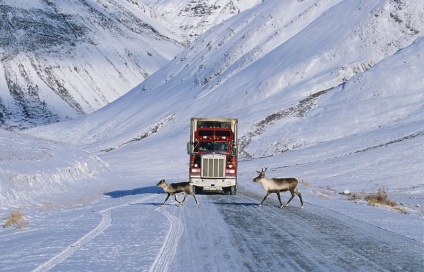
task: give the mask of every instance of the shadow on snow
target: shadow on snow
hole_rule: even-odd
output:
[[[163,190],[163,189],[155,186],[148,186],[144,187],[127,190],[118,190],[105,193],[103,195],[114,198],[119,198],[136,195],[147,194],[164,194],[164,198],[166,195]],[[247,202],[240,202],[222,201],[224,202],[216,201],[212,201],[211,204],[221,205],[225,205],[248,206],[257,206],[257,203]],[[214,192],[204,192],[195,195],[207,195],[213,197],[215,195],[219,196],[224,194]],[[153,205],[158,206],[162,205],[162,202],[158,203],[142,203],[145,205]],[[187,197],[191,197],[188,194]],[[232,196],[227,196],[230,197]]]
[[[114,198],[118,198],[135,195],[144,194],[158,194],[163,193],[163,189],[155,186],[146,186],[148,187],[144,187],[128,190],[121,190],[108,192],[103,195],[108,196]]]
[[[247,202],[211,202],[212,204],[221,205],[227,205],[244,206],[258,206],[258,204],[257,203]]]

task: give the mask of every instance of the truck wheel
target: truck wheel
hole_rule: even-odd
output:
[[[237,188],[236,185],[235,186],[231,186],[230,189],[229,194],[232,195],[236,195]]]
[[[203,188],[202,187],[194,186],[193,184],[195,194],[201,194],[203,192]]]

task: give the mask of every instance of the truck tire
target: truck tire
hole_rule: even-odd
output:
[[[202,187],[194,186],[193,184],[194,189],[194,193],[197,194],[201,194],[203,192],[203,188]]]
[[[237,188],[235,184],[234,186],[231,186],[229,192],[230,195],[236,195]]]

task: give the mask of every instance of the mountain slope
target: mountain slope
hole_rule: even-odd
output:
[[[139,175],[158,176],[157,168],[151,166],[166,165],[169,175],[185,178],[187,169],[186,147],[190,117],[234,117],[239,119],[240,159],[250,165],[262,164],[286,175],[301,176],[323,186],[347,186],[355,180],[355,185],[368,190],[377,182],[403,192],[407,188],[415,188],[420,192],[422,152],[416,151],[422,149],[424,118],[424,99],[422,71],[424,14],[423,1],[401,2],[382,0],[377,2],[331,1],[267,1],[226,21],[202,35],[168,64],[121,98],[99,110],[77,120],[32,129],[25,132],[44,137],[60,140],[96,153],[103,158],[113,160],[116,168]],[[399,184],[399,172],[408,182]],[[240,172],[253,170],[242,168]]]
[[[233,15],[235,11],[252,6],[256,1],[234,5],[228,0],[219,1],[213,5],[213,9],[206,13],[197,11],[202,7],[210,6],[204,1],[168,1],[90,0],[42,1],[18,1],[7,0],[0,3],[0,75],[0,127],[8,129],[22,129],[79,117],[96,110],[116,99],[141,82],[167,63],[193,39],[186,29],[189,24],[196,36],[211,26]],[[185,11],[173,9],[177,6],[184,7]],[[189,15],[193,12],[197,14],[193,18]],[[200,19],[202,27],[198,26]],[[228,6],[233,7],[227,11]]]
[[[240,132],[244,157],[270,155],[283,150],[311,144],[306,140],[300,140],[283,134],[289,123],[295,128],[317,104],[321,98],[339,92],[346,94],[349,85],[352,92],[377,92],[373,89],[359,88],[357,84],[372,86],[372,78],[363,83],[366,72],[385,59],[389,61],[398,52],[414,43],[422,34],[424,23],[422,2],[416,1],[407,4],[389,1],[379,1],[371,3],[353,3],[349,1],[267,1],[252,9],[235,16],[204,34],[166,66],[119,100],[85,118],[72,123],[58,124],[54,130],[41,134],[47,136],[77,143],[94,144],[93,148],[99,150],[111,150],[138,139],[143,139],[168,126],[168,130],[187,127],[189,116],[229,116],[238,117],[243,125]],[[422,78],[415,72],[408,81],[398,85],[394,92],[415,95],[415,99],[422,99],[419,91]],[[276,141],[283,147],[255,145],[254,151],[249,151],[249,146],[256,136],[273,138],[278,135],[284,142]],[[322,136],[328,140],[351,135],[356,132],[354,124],[350,124],[340,133]],[[366,131],[393,121],[384,118],[378,123],[371,123]],[[346,95],[337,107],[345,106],[347,111],[352,106]],[[379,106],[382,100],[376,99],[376,111],[383,113],[389,109]],[[66,136],[59,132],[66,127],[70,129]],[[421,51],[421,43],[417,43],[415,51]],[[368,112],[358,112],[358,119]],[[391,83],[384,81],[391,89]],[[401,69],[410,69],[408,65]],[[347,118],[343,114],[338,118]]]
[[[205,33],[167,65],[118,100],[80,119],[27,130],[25,133],[66,142],[98,156],[116,173],[123,174],[121,178],[99,179],[99,189],[112,183],[114,188],[128,189],[127,194],[135,192],[131,188],[142,188],[153,193],[154,180],[165,178],[173,180],[186,180],[188,159],[186,153],[190,117],[235,117],[239,119],[240,154],[239,177],[240,187],[260,190],[251,183],[256,170],[266,166],[270,176],[295,176],[301,179],[302,193],[310,199],[318,198],[320,204],[345,214],[338,204],[346,199],[340,192],[347,188],[360,195],[378,188],[390,188],[390,196],[401,205],[397,210],[421,215],[418,221],[422,221],[422,204],[423,198],[422,171],[424,131],[423,53],[424,3],[420,1],[397,2],[385,0],[371,2],[343,1],[268,1],[237,15]],[[51,167],[47,167],[41,160],[34,174],[25,173],[24,178],[47,172]],[[16,170],[6,171],[2,186],[6,186]],[[354,206],[360,217],[368,216],[363,210],[363,205]],[[61,186],[56,186],[57,191],[63,190]],[[87,160],[82,154],[80,161]],[[79,153],[72,149],[71,154]],[[46,159],[47,163],[56,163]]]
[[[171,33],[172,28],[163,20],[151,18],[148,7],[123,1],[83,1],[69,0],[60,2],[42,1],[3,1],[0,7],[1,21],[0,34],[1,62],[0,71],[3,76],[0,79],[0,120],[3,128],[24,128],[74,118],[96,110],[117,98],[168,62],[182,47],[183,40],[178,33]]]
[[[225,0],[199,0],[195,1],[191,0],[182,0],[178,1],[170,0],[144,0],[143,2],[147,4],[163,17],[179,26],[184,37],[189,40],[192,40],[207,31],[210,27],[218,24],[233,16],[262,2],[262,0],[255,0],[231,1]]]

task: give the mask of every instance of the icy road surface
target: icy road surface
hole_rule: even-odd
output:
[[[422,271],[423,249],[420,242],[405,237],[310,203],[306,200],[304,209],[299,209],[299,201],[294,199],[289,207],[280,209],[275,195],[271,195],[261,208],[257,206],[264,194],[239,189],[237,196],[229,196],[217,194],[197,195],[202,205],[196,205],[192,197],[188,198],[185,207],[178,207],[176,201],[170,201],[164,209],[161,205],[166,196],[154,186],[125,191],[113,191],[98,202],[71,208],[47,211],[42,214],[35,214],[31,220],[31,227],[20,232],[3,230],[1,234],[2,246],[0,252],[2,266],[0,271],[265,271],[302,271]],[[15,243],[22,240],[22,234],[29,243]],[[282,199],[287,201],[288,197],[285,193]]]
[[[182,271],[184,266],[189,267],[189,271],[264,271],[265,267],[269,271],[418,271],[423,268],[423,249],[420,243],[331,211],[306,203],[304,210],[299,208],[299,201],[292,201],[291,206],[280,209],[276,196],[270,196],[262,207],[257,206],[264,196],[241,191],[237,196],[209,195],[203,205],[212,206],[205,214],[199,209],[181,209],[174,211],[184,220],[187,230],[176,259],[179,259],[177,271]],[[204,220],[194,219],[208,215]],[[193,224],[197,221],[201,224]]]

